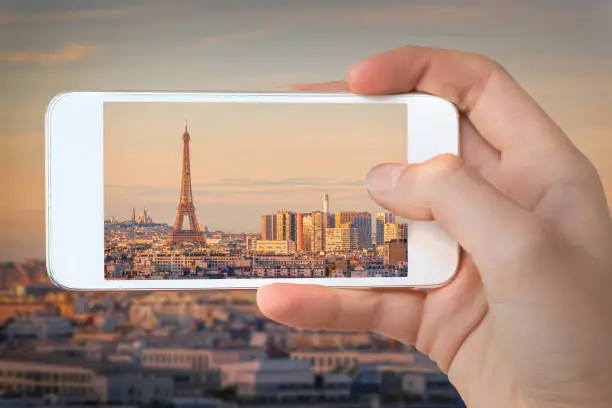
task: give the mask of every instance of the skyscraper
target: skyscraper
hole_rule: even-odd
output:
[[[307,214],[303,216],[302,226],[303,228],[303,251],[310,252],[312,251],[313,229],[313,218],[311,214]]]
[[[377,213],[376,220],[376,230],[375,228],[376,236],[376,245],[379,246],[384,244],[384,228],[385,224],[394,222],[394,217],[392,213],[387,212]]]
[[[287,241],[297,241],[297,213],[284,210],[279,212],[274,215],[276,222],[275,228],[276,232],[274,240]]]
[[[325,243],[326,247],[326,252],[331,253],[342,253],[356,250],[358,248],[359,230],[355,228],[351,228],[351,224],[343,224],[335,228],[328,228],[326,231],[326,239]]]
[[[312,247],[311,249],[313,253],[317,253],[325,251],[325,241],[326,221],[327,219],[326,214],[320,211],[312,212],[312,228],[313,232],[312,235]]]
[[[400,240],[406,240],[407,234],[406,236],[407,225],[404,223],[388,223],[384,225],[384,243],[387,243],[391,241]]]
[[[261,218],[261,228],[262,240],[274,240],[274,228],[273,215],[264,214]]]
[[[297,216],[297,235],[296,239],[297,243],[297,251],[304,251],[304,214],[300,212]]]
[[[324,193],[323,198],[323,212],[326,214],[330,213],[329,212],[329,198],[327,193]]]
[[[342,224],[349,224],[350,228],[354,228],[358,230],[358,248],[361,249],[371,248],[372,232],[372,216],[369,212],[344,211],[336,212],[335,217],[335,226],[337,227]]]

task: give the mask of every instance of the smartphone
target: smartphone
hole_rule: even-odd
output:
[[[443,153],[459,154],[458,112],[453,104],[440,98],[422,94],[363,96],[341,93],[257,93],[77,92],[60,94],[51,101],[46,112],[46,196],[47,268],[50,279],[61,288],[79,291],[252,289],[274,282],[308,283],[339,287],[437,287],[453,279],[461,254],[457,243],[434,222],[418,222],[403,219],[376,204],[366,191],[365,176],[374,165],[392,162],[419,162]]]

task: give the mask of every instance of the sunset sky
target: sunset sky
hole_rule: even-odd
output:
[[[608,196],[612,198],[612,46],[612,5],[608,0],[572,1],[566,0],[514,1],[466,1],[258,0],[248,1],[152,0],[82,0],[3,0],[0,7],[0,198],[0,261],[44,256],[44,111],[49,100],[60,91],[80,90],[268,90],[284,84],[341,78],[352,63],[373,53],[407,44],[435,46],[489,54],[507,67],[568,133],[574,142],[593,160],[603,177]]]
[[[262,213],[270,213],[284,209],[301,212],[322,210],[323,192],[330,194],[330,211],[364,210],[374,214],[383,210],[369,196],[364,186],[364,177],[372,166],[385,162],[406,161],[406,113],[403,105],[349,104],[219,104],[116,103],[106,104],[104,123],[105,153],[105,217],[115,216],[120,219],[128,218],[133,205],[138,213],[145,207],[156,222],[173,223],[180,187],[184,118],[188,118],[193,194],[199,222],[211,229],[232,232],[260,232]]]

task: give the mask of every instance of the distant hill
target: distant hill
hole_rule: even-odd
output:
[[[20,263],[15,263],[11,262],[5,263],[0,263],[0,290],[12,289],[17,286],[23,285],[44,284],[52,285],[47,276],[46,269],[44,261],[34,260]]]

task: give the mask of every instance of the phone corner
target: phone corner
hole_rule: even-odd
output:
[[[65,291],[71,291],[69,292],[79,291],[80,289],[72,286],[66,282],[61,281],[63,280],[58,279],[57,275],[54,271],[54,267],[52,259],[54,259],[49,255],[49,251],[47,248],[47,254],[45,262],[45,266],[48,278],[51,283],[58,288]]]
[[[50,101],[48,102],[45,113],[45,118],[46,116],[47,120],[52,116],[53,111],[55,108],[60,102],[68,97],[74,93],[72,92],[61,92],[52,97]]]
[[[459,272],[460,266],[462,261],[463,253],[460,246],[457,243],[457,250],[455,259],[454,263],[454,267],[450,268],[451,272],[439,282],[428,287],[432,289],[443,287],[451,283],[456,279]]]

